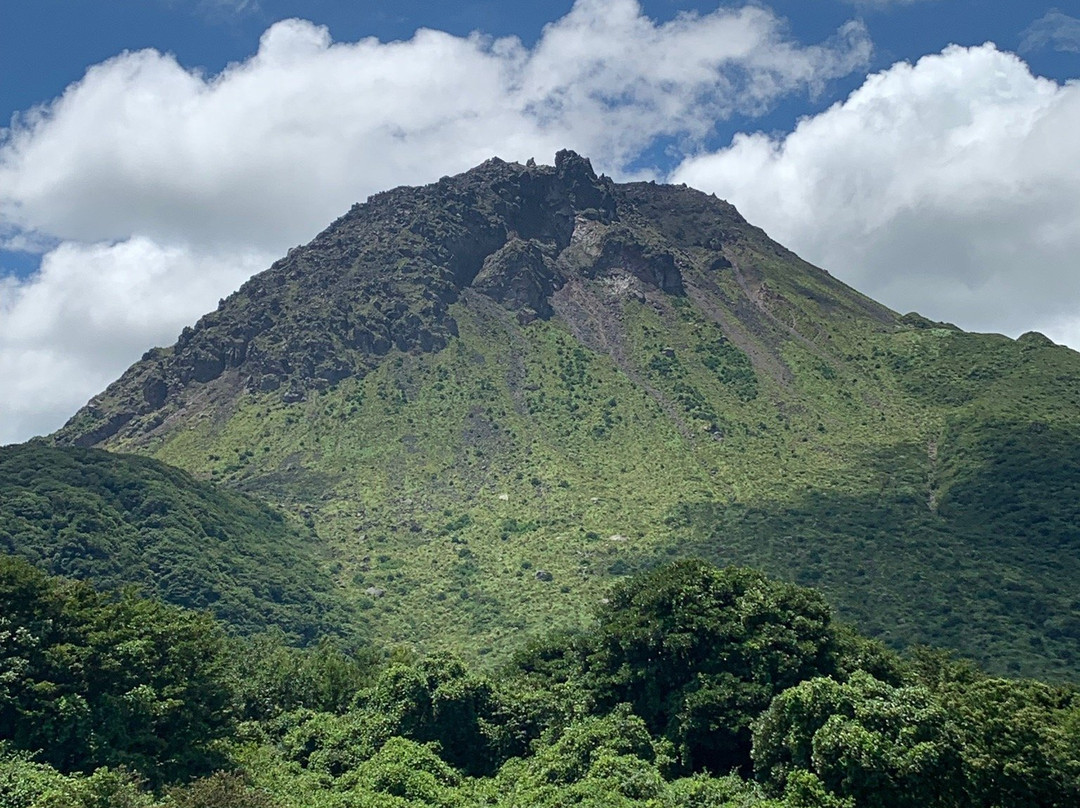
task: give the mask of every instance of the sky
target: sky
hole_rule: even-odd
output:
[[[491,158],[551,163],[558,148],[574,148],[612,178],[683,182],[726,199],[781,243],[882,303],[971,329],[1015,336],[1033,329],[1080,349],[1080,2],[1073,0],[782,0],[755,2],[568,0],[564,2],[281,0],[0,0],[0,445],[51,432],[152,346],[172,344],[181,330],[294,245],[305,243],[355,202],[386,188],[431,182]]]

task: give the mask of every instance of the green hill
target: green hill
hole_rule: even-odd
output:
[[[134,583],[148,596],[190,608],[209,610],[235,630],[248,634],[276,626],[298,641],[309,641],[322,634],[350,632],[350,618],[330,584],[325,548],[307,528],[255,499],[193,479],[189,474],[149,458],[113,454],[96,449],[54,448],[35,442],[0,448],[0,551],[23,557],[47,572],[113,589]]]
[[[598,179],[585,159],[562,151],[553,167],[491,162],[424,188],[401,188],[373,197],[249,282],[167,348],[152,350],[57,433],[57,442],[147,454],[307,515],[337,561],[335,583],[381,640],[503,658],[541,628],[582,624],[613,579],[679,556],[742,564],[823,590],[842,616],[895,647],[924,641],[956,648],[993,671],[1064,678],[1080,669],[1079,442],[1080,355],[1031,333],[1015,341],[890,312],[774,243],[726,203],[689,188]]]

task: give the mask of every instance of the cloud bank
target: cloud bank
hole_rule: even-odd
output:
[[[191,312],[204,312],[216,307],[222,288],[234,288],[272,261],[272,255],[253,252],[239,255],[208,252],[189,246],[164,247],[140,236],[115,245],[66,243],[44,256],[40,271],[26,282],[0,278],[0,379],[5,380],[0,394],[0,443],[31,435],[63,422],[95,392],[104,389],[142,351],[160,341],[161,334],[175,335],[192,320]]]
[[[92,68],[58,98],[22,114],[0,137],[0,245],[56,244],[35,276],[0,282],[0,444],[57,428],[70,413],[153,344],[171,344],[179,330],[292,245],[307,240],[359,199],[388,187],[432,181],[490,158],[550,160],[557,148],[571,147],[591,156],[598,169],[619,175],[660,137],[694,144],[732,113],[756,114],[791,92],[819,92],[829,80],[865,66],[872,48],[861,24],[849,23],[828,42],[806,47],[787,38],[782,20],[757,5],[653,23],[633,0],[579,0],[567,15],[546,27],[535,47],[527,48],[515,38],[459,37],[423,29],[407,42],[333,42],[326,28],[300,20],[279,21],[264,33],[257,53],[213,76],[183,69],[174,57],[153,50],[125,53]]]
[[[150,50],[124,54],[95,67],[54,102],[24,115],[0,147],[0,216],[18,228],[81,241],[125,239],[135,233],[161,240],[195,238],[220,244],[281,243],[283,228],[289,239],[306,238],[363,195],[397,184],[421,182],[470,167],[497,152],[507,158],[548,155],[567,145],[592,155],[605,170],[618,171],[658,137],[701,137],[734,112],[760,112],[779,97],[798,90],[813,89],[866,63],[870,47],[862,28],[851,23],[829,44],[806,48],[783,39],[781,21],[757,6],[680,18],[660,26],[645,18],[633,0],[580,0],[567,16],[549,26],[531,51],[515,39],[463,38],[423,29],[407,42],[332,43],[328,30],[301,20],[285,20],[266,30],[256,55],[210,78],[183,69],[173,57]]]
[[[929,317],[952,321],[968,329],[1016,334],[1036,328],[1056,340],[1080,347],[1080,160],[1080,83],[1060,84],[1033,76],[1022,60],[989,44],[977,48],[952,47],[913,64],[901,63],[870,77],[847,100],[803,121],[783,138],[760,134],[737,136],[729,148],[685,160],[673,177],[731,200],[745,216],[786,245],[866,293],[900,311],[918,310]]]

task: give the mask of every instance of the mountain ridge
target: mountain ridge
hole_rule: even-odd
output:
[[[452,213],[441,222],[416,211],[418,189],[400,188],[375,195],[333,223],[304,248],[296,248],[182,333],[172,349],[152,348],[132,370],[139,369],[125,393],[135,408],[96,419],[94,400],[59,431],[59,440],[85,446],[113,439],[133,419],[153,413],[185,386],[216,381],[227,371],[240,371],[242,388],[269,391],[286,387],[285,397],[297,399],[305,389],[328,387],[349,376],[363,376],[389,350],[440,350],[456,332],[456,323],[446,309],[471,287],[516,313],[521,322],[554,314],[553,305],[580,306],[567,282],[600,277],[616,268],[625,271],[620,280],[643,302],[651,291],[685,295],[683,272],[692,251],[709,252],[709,269],[731,269],[744,299],[738,316],[803,336],[780,322],[786,299],[759,279],[751,279],[724,253],[725,244],[749,233],[773,247],[761,231],[750,227],[730,204],[685,187],[635,183],[618,186],[606,177],[596,177],[587,159],[567,150],[556,155],[555,167],[512,164],[494,158],[465,173],[418,190]],[[320,340],[291,342],[273,318],[297,302],[274,292],[298,279],[313,286],[328,326]],[[843,291],[855,310],[890,325],[898,316],[836,281],[831,291]],[[685,221],[665,221],[655,195],[688,199],[694,220],[689,238]],[[653,219],[676,250],[639,236]],[[388,280],[356,269],[384,268],[396,256],[397,272]],[[350,270],[343,279],[330,276],[341,268]],[[787,260],[797,257],[780,247],[778,254]]]
[[[193,479],[188,473],[150,458],[72,447],[49,447],[39,441],[0,448],[0,551],[21,556],[50,574],[91,581],[103,590],[135,586],[147,596],[190,609],[208,610],[237,633],[256,634],[273,628],[299,643],[311,642],[323,635],[346,633],[350,620],[326,577],[325,549],[311,531],[260,501]]]
[[[1075,580],[1080,468],[1076,391],[1080,390],[1080,355],[1034,334],[1015,341],[892,312],[773,242],[727,203],[687,187],[611,182],[573,152],[560,152],[553,167],[489,161],[457,177],[376,195],[248,282],[168,348],[153,350],[72,418],[53,440],[147,454],[285,506],[311,522],[335,558],[336,582],[379,639],[503,656],[541,625],[579,625],[610,579],[686,554],[746,565],[823,589],[845,617],[894,646],[927,641],[957,648],[993,670],[1067,676],[1080,662]]]

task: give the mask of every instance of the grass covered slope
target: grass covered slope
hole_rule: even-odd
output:
[[[146,594],[177,605],[209,610],[233,629],[246,633],[275,626],[304,641],[323,633],[347,630],[347,618],[329,582],[324,561],[325,549],[308,529],[257,500],[195,480],[188,473],[149,458],[113,454],[93,449],[55,448],[36,442],[0,448],[0,551],[21,556],[51,574],[86,580],[109,589],[135,584]]]
[[[1078,514],[1080,355],[1032,334],[1019,339],[969,334],[915,315],[899,316],[807,264],[743,220],[729,204],[684,187],[616,183],[595,176],[582,158],[561,153],[554,168],[490,162],[422,189],[397,189],[360,206],[245,286],[170,348],[152,351],[72,419],[56,439],[144,453],[306,514],[340,563],[335,581],[381,640],[504,658],[528,636],[555,625],[581,625],[613,579],[671,558],[697,555],[821,587],[843,617],[894,646],[923,642],[954,647],[994,671],[1065,678],[1080,669]]]
[[[317,529],[342,561],[339,584],[358,598],[375,633],[389,641],[501,654],[549,624],[577,625],[611,579],[673,557],[701,555],[719,563],[748,564],[827,592],[843,616],[896,647],[917,642],[947,644],[998,672],[1063,676],[1075,669],[1077,641],[1077,446],[1067,407],[1028,401],[1033,362],[1064,378],[1078,372],[1075,353],[1046,345],[1033,351],[1004,338],[971,336],[950,330],[867,335],[867,354],[883,357],[882,369],[857,365],[846,390],[835,391],[812,356],[784,387],[768,379],[731,383],[722,370],[747,366],[725,352],[721,334],[684,306],[672,306],[666,321],[648,306],[630,303],[624,321],[638,352],[623,366],[583,345],[559,322],[535,322],[524,330],[486,301],[469,298],[456,314],[461,335],[439,354],[393,354],[373,373],[290,405],[265,395],[244,400],[224,425],[197,427],[157,446],[158,456],[314,515]],[[949,354],[993,348],[1003,377],[997,386],[959,405],[919,400],[890,366],[930,343]]]

